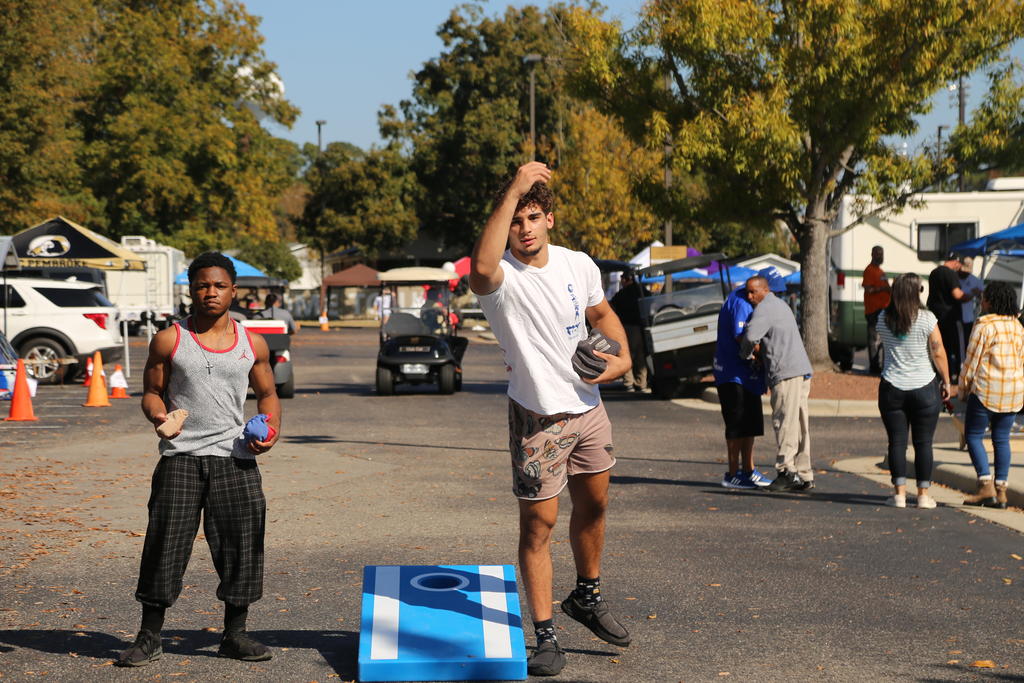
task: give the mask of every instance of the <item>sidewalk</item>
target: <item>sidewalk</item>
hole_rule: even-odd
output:
[[[973,493],[976,489],[977,477],[966,450],[960,450],[956,442],[934,444],[934,466],[932,480],[936,483],[964,492]],[[840,399],[809,399],[809,409],[812,417],[854,417],[879,418],[876,401]],[[1024,509],[1024,438],[1011,438],[1012,455],[1007,495],[1009,505]],[[882,458],[878,458],[856,459],[847,462],[854,468],[840,467],[846,471],[874,479],[889,486],[889,473],[874,466]],[[674,404],[693,409],[719,412],[718,392],[710,388],[705,390],[699,398],[672,400]],[[1005,515],[1010,511],[983,509],[987,513],[978,515],[1002,522],[997,515]],[[913,472],[913,449],[907,448],[908,472]],[[942,502],[957,506],[963,498],[957,494],[954,499]],[[769,399],[766,395],[763,399],[766,416],[771,412]],[[1024,533],[1024,520],[1018,526],[1008,525]],[[991,459],[991,443],[986,439],[986,449]],[[964,505],[964,510],[975,511],[979,509]],[[942,413],[939,419],[950,419],[946,413]],[[908,486],[913,492],[913,480]]]

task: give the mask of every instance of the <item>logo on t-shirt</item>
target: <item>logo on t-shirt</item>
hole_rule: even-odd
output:
[[[580,308],[578,299],[574,292],[574,288],[572,284],[568,283],[567,288],[571,302],[574,308],[574,324],[566,326],[566,331],[569,336],[572,337],[576,335],[581,325],[580,318]]]

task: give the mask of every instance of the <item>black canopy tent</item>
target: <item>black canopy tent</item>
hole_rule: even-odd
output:
[[[15,234],[12,239],[22,268],[89,267],[104,270],[145,270],[146,264],[144,257],[123,247],[117,243],[62,216],[58,216]]]

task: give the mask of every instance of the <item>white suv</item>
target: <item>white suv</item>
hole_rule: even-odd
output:
[[[9,278],[6,291],[0,281],[0,316],[6,312],[6,322],[0,317],[5,334],[26,364],[27,372],[43,383],[54,383],[74,377],[85,365],[85,360],[98,350],[102,353],[104,362],[119,360],[123,357],[122,339],[118,323],[118,310],[104,295],[101,288],[94,283],[36,278]],[[78,364],[62,364],[62,359],[73,358]]]

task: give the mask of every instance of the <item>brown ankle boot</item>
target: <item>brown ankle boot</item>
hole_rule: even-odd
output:
[[[993,507],[997,505],[996,490],[992,479],[990,478],[983,480],[979,478],[978,483],[978,489],[976,494],[965,496],[963,503],[965,505]]]
[[[997,505],[995,505],[1001,509],[1006,509],[1007,505],[1007,491],[1008,483],[995,484],[995,489]]]

